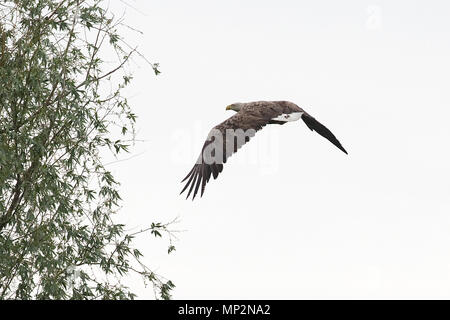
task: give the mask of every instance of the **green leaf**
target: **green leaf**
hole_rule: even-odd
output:
[[[168,254],[172,253],[171,252],[176,250],[176,248],[172,245],[171,244],[168,248]]]

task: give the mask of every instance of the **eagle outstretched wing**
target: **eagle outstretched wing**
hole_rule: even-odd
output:
[[[304,112],[301,117],[310,130],[315,131],[322,136],[328,140],[338,148],[346,154],[348,154],[347,152],[332,132],[313,117],[308,114],[309,113]]]
[[[192,200],[195,198],[201,184],[201,196],[203,195],[206,183],[211,179],[211,174],[215,180],[223,169],[223,165],[229,157],[252,138],[255,133],[271,122],[271,119],[278,115],[278,111],[272,111],[263,115],[240,111],[220,124],[214,127],[210,132],[202,148],[201,153],[192,169],[182,181],[187,181],[180,194],[182,193],[190,186],[186,199],[193,192]]]

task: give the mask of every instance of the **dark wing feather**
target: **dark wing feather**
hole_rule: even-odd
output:
[[[331,131],[319,122],[316,119],[305,112],[301,117],[310,130],[315,131],[322,136],[328,140],[332,143],[338,148],[345,153],[348,154],[347,152],[338,140]]]
[[[262,114],[259,112],[253,112],[251,110],[242,110],[212,129],[205,142],[200,155],[196,163],[189,173],[182,181],[188,180],[180,194],[182,193],[190,186],[189,191],[186,198],[188,198],[193,191],[193,200],[196,196],[201,184],[200,195],[203,195],[206,185],[210,179],[211,173],[215,180],[223,169],[223,165],[232,154],[236,152],[243,145],[249,141],[254,134],[246,135],[243,140],[233,136],[233,144],[227,148],[226,134],[228,129],[234,130],[241,129],[247,133],[255,132],[263,128],[266,124],[270,123],[270,120],[280,114],[283,110],[269,110]],[[205,148],[222,151],[223,157],[218,157],[213,162],[205,160]],[[214,135],[220,133],[223,141],[216,141]],[[212,152],[213,157],[216,155]],[[254,131],[246,131],[251,129]]]

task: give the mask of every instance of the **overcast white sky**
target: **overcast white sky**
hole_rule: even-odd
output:
[[[137,239],[148,265],[175,282],[174,299],[257,298],[272,299],[333,298],[450,298],[450,125],[450,5],[448,1],[169,1],[142,1],[124,0],[129,6],[114,0],[110,8],[119,15],[126,7],[126,21],[145,34],[126,33],[130,44],[139,44],[139,49],[149,60],[160,63],[162,74],[155,78],[150,68],[138,59],[133,85],[127,92],[138,118],[138,139],[147,140],[136,145],[133,159],[115,164],[110,167],[122,183],[123,217],[130,228],[139,229],[155,221],[168,221],[179,215],[180,223],[174,228],[187,230],[180,234],[176,252],[167,256],[165,241],[156,241],[147,236]],[[348,157],[300,121],[282,126],[267,127],[230,159],[219,178],[209,183],[203,198],[192,201],[178,195],[182,186],[180,182],[195,162],[210,128],[232,115],[225,107],[230,103],[256,100],[289,100],[299,105],[331,129],[349,152]],[[134,279],[132,283],[141,298],[153,298],[153,290]]]

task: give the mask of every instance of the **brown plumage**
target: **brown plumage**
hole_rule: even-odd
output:
[[[201,184],[201,196],[203,195],[206,184],[210,179],[212,175],[215,180],[223,169],[223,165],[232,154],[236,152],[244,144],[249,141],[254,134],[268,124],[283,124],[290,121],[296,121],[301,117],[310,130],[315,131],[327,139],[346,154],[346,151],[331,131],[295,104],[287,101],[257,101],[259,102],[241,103],[236,103],[227,107],[227,110],[235,110],[237,113],[213,128],[210,132],[203,146],[202,151],[194,166],[182,182],[187,181],[181,193],[182,193],[190,186],[186,199],[193,192],[192,200],[195,198]]]

